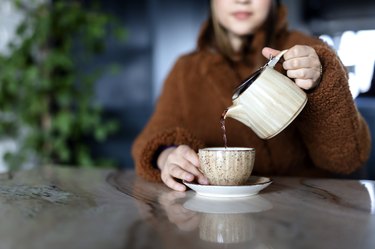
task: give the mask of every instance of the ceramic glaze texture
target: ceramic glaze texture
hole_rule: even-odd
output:
[[[210,184],[217,185],[240,185],[246,182],[250,176],[253,169],[255,158],[255,149],[251,148],[226,148],[208,148],[199,150],[199,156],[200,166],[203,173],[209,180]]]
[[[228,109],[227,116],[236,119],[249,127],[262,139],[269,139],[275,136],[288,126],[298,115],[304,107],[307,101],[307,97],[304,91],[299,88],[293,81],[270,67],[266,66],[264,70],[252,84],[237,98],[233,101],[233,105]]]

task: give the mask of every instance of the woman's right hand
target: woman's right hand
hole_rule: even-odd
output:
[[[186,186],[176,180],[184,180],[190,182],[196,180],[200,184],[208,184],[207,178],[200,172],[199,167],[199,161],[197,153],[187,145],[179,145],[181,146],[168,148],[163,151],[159,156],[157,160],[158,167],[161,171],[161,178],[164,183],[173,190],[182,191],[186,191]]]

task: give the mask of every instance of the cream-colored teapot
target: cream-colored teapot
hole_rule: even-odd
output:
[[[253,74],[236,89],[232,98],[233,105],[229,107],[224,117],[231,117],[243,123],[249,127],[262,139],[269,139],[275,136],[288,126],[298,115],[302,110],[307,102],[307,96],[304,91],[297,86],[293,81],[284,75],[273,69],[276,64],[287,50],[283,50],[276,57],[272,58],[266,64]]]

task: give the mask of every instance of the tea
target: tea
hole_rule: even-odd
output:
[[[227,148],[227,137],[226,132],[225,121],[225,117],[228,110],[229,109],[225,109],[221,116],[220,122],[221,126],[221,127],[223,134],[224,147]]]

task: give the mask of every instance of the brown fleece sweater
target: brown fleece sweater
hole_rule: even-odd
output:
[[[233,119],[227,119],[226,124],[228,146],[254,147],[256,151],[254,175],[325,176],[335,173],[348,174],[359,168],[368,158],[371,146],[369,130],[363,118],[357,110],[349,90],[347,73],[334,51],[321,41],[298,32],[288,31],[286,27],[286,11],[281,8],[277,27],[275,48],[280,50],[287,49],[298,44],[311,46],[316,50],[323,67],[323,76],[318,87],[308,93],[308,103],[298,117],[282,132],[270,140],[262,140],[248,127]],[[221,112],[232,104],[231,99],[234,88],[267,61],[261,54],[265,37],[265,31],[260,31],[254,35],[251,50],[247,56],[250,62],[231,64],[212,48],[201,34],[196,51],[179,58],[166,80],[154,113],[144,129],[134,142],[132,152],[138,174],[151,181],[160,181],[160,170],[153,164],[157,151],[164,146],[187,144],[195,150],[203,147],[224,146],[220,124]]]

